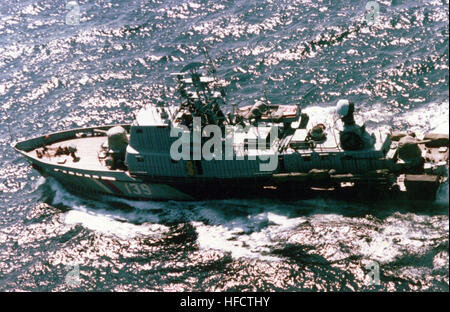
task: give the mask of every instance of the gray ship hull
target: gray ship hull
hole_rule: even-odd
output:
[[[332,178],[318,175],[314,177],[310,176],[293,177],[285,181],[281,179],[271,179],[257,180],[253,179],[233,180],[218,179],[213,181],[189,181],[175,180],[167,177],[139,178],[133,178],[126,174],[110,176],[105,174],[100,177],[103,172],[89,171],[74,171],[31,160],[33,167],[46,177],[51,177],[55,179],[66,189],[80,195],[103,195],[138,200],[168,201],[169,200],[186,201],[212,199],[249,198],[305,199],[322,196],[348,200],[369,200],[404,199],[434,200],[437,189],[438,183],[431,189],[426,192],[408,192],[392,187],[388,179],[363,179],[359,176],[348,177],[339,175]]]
[[[273,196],[283,198],[306,198],[315,193],[332,192],[336,193],[343,197],[384,198],[394,195],[406,195],[405,184],[398,179],[406,178],[387,169],[381,170],[374,170],[361,173],[333,173],[328,169],[316,169],[305,172],[292,171],[284,172],[274,172],[268,175],[245,177],[221,178],[209,176],[188,176],[183,177],[143,174],[132,174],[126,169],[111,169],[100,162],[97,155],[98,149],[106,139],[105,135],[98,131],[109,130],[112,126],[77,129],[54,133],[34,138],[17,143],[14,147],[20,153],[43,175],[55,178],[64,187],[82,194],[99,194],[141,200],[188,200],[218,198],[232,198]],[[418,178],[419,192],[409,192],[412,197],[417,196],[427,199],[433,199],[439,184],[439,175],[412,175],[413,179]],[[80,160],[76,161],[67,156],[60,157],[40,155],[38,151],[44,147],[52,147],[75,142],[79,148]],[[120,125],[129,131],[131,125]],[[352,160],[356,165],[358,160]],[[448,157],[448,151],[444,156]]]

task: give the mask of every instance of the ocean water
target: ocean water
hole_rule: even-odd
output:
[[[227,89],[228,110],[232,104],[244,106],[265,95],[272,103],[295,104],[302,100],[303,109],[316,121],[330,120],[333,108],[339,98],[349,98],[357,103],[359,117],[365,121],[370,132],[390,128],[401,130],[411,129],[419,134],[431,131],[449,133],[449,0],[411,1],[378,1],[379,10],[373,17],[376,23],[369,26],[365,1],[245,0],[129,0],[32,1],[2,0],[0,4],[0,236],[0,291],[414,291],[449,291],[449,202],[448,183],[441,186],[436,202],[362,201],[315,198],[291,200],[260,199],[183,202],[144,202],[105,197],[81,197],[68,192],[55,180],[42,178],[11,147],[11,143],[20,139],[75,127],[132,122],[134,112],[146,104],[162,101],[175,104],[174,83],[168,76],[190,62],[204,60],[202,49],[206,45],[219,75],[230,82]],[[371,279],[375,271],[379,271],[379,279]]]

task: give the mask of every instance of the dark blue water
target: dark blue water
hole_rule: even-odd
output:
[[[206,45],[221,77],[230,81],[227,100],[239,106],[248,105],[265,94],[272,103],[296,104],[307,90],[314,88],[303,100],[303,108],[316,120],[329,119],[338,98],[349,98],[357,103],[359,114],[372,132],[391,127],[401,130],[448,132],[449,98],[449,1],[379,1],[380,11],[375,25],[369,26],[365,20],[366,1],[208,1],[204,0],[134,1],[78,1],[80,12],[79,25],[66,24],[66,16],[73,13],[65,1],[26,1],[2,0],[0,4],[0,153],[0,291],[28,290],[43,291],[85,290],[120,291],[154,290],[163,291],[232,291],[257,290],[280,291],[316,290],[359,291],[449,291],[449,218],[448,183],[442,187],[435,203],[341,201],[325,199],[288,201],[263,199],[192,202],[139,202],[106,198],[86,198],[72,195],[56,182],[42,178],[10,147],[11,141],[74,127],[130,122],[134,112],[146,104],[161,101],[175,103],[174,84],[168,76],[192,61],[203,61],[202,47]],[[367,265],[379,265],[380,284],[372,285]],[[66,282],[75,273],[77,283]]]

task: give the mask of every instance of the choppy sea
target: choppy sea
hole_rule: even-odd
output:
[[[315,121],[330,118],[337,100],[344,97],[353,100],[371,132],[390,128],[421,132],[449,132],[449,0],[377,1],[379,9],[367,14],[368,1],[276,0],[78,0],[1,0],[0,8],[0,291],[318,291],[449,291],[449,202],[448,183],[442,186],[434,203],[361,201],[314,198],[290,200],[262,199],[239,199],[187,202],[145,202],[103,197],[84,197],[70,193],[54,180],[43,178],[11,148],[11,143],[21,139],[76,127],[131,122],[136,111],[145,105],[159,101],[177,102],[173,96],[175,84],[168,75],[190,62],[205,60],[201,49],[206,45],[219,75],[230,82],[227,88],[228,107],[249,105],[264,95],[274,104],[295,104],[302,99],[302,107]],[[373,278],[374,267],[379,274],[379,280]]]

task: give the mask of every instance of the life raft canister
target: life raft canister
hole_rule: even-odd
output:
[[[418,144],[422,142],[411,136],[405,136],[400,139],[398,145],[398,157],[403,160],[409,162],[417,160],[422,158],[422,152]]]
[[[326,138],[326,134],[324,130],[326,129],[325,125],[320,123],[320,124],[315,125],[308,133],[308,137],[314,141],[324,141]]]

